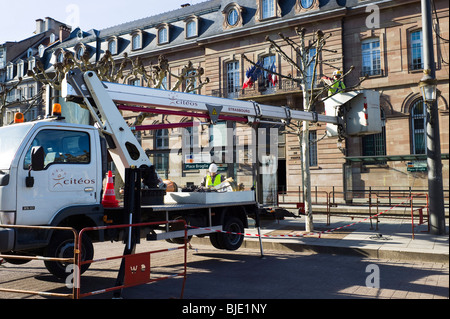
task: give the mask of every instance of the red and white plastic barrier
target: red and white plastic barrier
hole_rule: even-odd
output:
[[[318,235],[320,239],[322,234],[327,234],[339,230],[355,225],[374,218],[379,216],[393,209],[406,203],[412,199],[410,197],[409,199],[401,203],[391,207],[388,209],[373,216],[368,217],[359,221],[343,226],[342,226],[329,230],[317,232],[312,232],[304,234],[298,234],[276,235],[271,235],[244,233],[231,232],[227,231],[211,229],[212,228],[206,228],[187,225],[187,227],[197,229],[207,230],[208,231],[228,234],[235,235],[241,235],[247,237],[252,237],[275,238],[290,238],[303,237],[307,236]]]

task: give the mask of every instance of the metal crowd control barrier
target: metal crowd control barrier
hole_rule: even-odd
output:
[[[297,191],[281,191],[277,193],[277,201],[278,205],[295,205],[298,210],[299,215],[305,214],[305,203],[301,199],[301,194]],[[323,191],[319,191],[315,190],[315,195],[312,199],[312,205],[326,205],[326,210],[325,214],[327,217],[327,225],[330,225],[330,206],[331,208],[330,199],[330,193]],[[286,196],[288,199],[292,198],[297,199],[297,195],[296,197],[290,196],[290,194],[299,194],[298,201],[286,201]],[[320,199],[325,199],[325,203],[318,200]],[[318,194],[325,194],[322,196],[318,196]]]
[[[186,281],[187,271],[187,223],[183,220],[171,220],[169,221],[153,222],[133,224],[93,227],[84,228],[79,234],[78,249],[80,253],[78,256],[78,270],[84,264],[108,261],[117,259],[121,259],[124,266],[124,279],[122,284],[116,286],[90,292],[81,293],[81,278],[79,270],[74,277],[76,280],[74,284],[75,288],[75,299],[79,299],[85,297],[120,290],[139,285],[163,280],[179,276],[183,276],[182,288],[180,297],[182,300]],[[82,237],[86,231],[92,231],[125,228],[130,228],[129,238],[131,235],[131,228],[136,227],[142,227],[154,225],[174,224],[175,223],[183,223],[185,232],[184,237],[184,245],[172,248],[158,250],[154,251],[109,257],[85,261],[81,261],[81,248]],[[151,260],[150,255],[170,251],[184,249],[184,271],[176,274],[152,279],[150,270],[151,266]]]
[[[417,226],[419,226],[425,223],[424,220],[423,211],[426,207],[427,213],[427,218],[426,222],[428,227],[426,232],[430,232],[430,225],[429,220],[430,222],[429,207],[429,201],[428,194],[416,194],[418,195],[411,196],[411,200],[410,204],[411,208],[411,212],[412,232],[412,236],[413,240],[415,237],[414,228],[415,228],[414,223],[414,212],[416,209],[419,215],[419,222]],[[426,198],[426,203],[424,206],[422,205],[415,209],[414,210],[414,205],[413,201],[414,197],[419,198]]]
[[[417,211],[419,219],[417,226],[423,225],[426,222],[428,226],[428,232],[430,231],[429,216],[429,205],[428,194],[411,194],[408,196],[399,196],[395,197],[389,194],[389,200],[394,199],[398,199],[403,202],[395,205],[395,207],[401,207],[410,208],[411,212],[412,240],[415,238],[415,228],[414,219],[415,215],[414,212]],[[373,204],[372,202],[372,195],[374,195],[376,196],[376,207],[377,211],[375,217],[376,215],[377,225],[376,230],[378,230],[378,216],[380,215],[379,210],[380,198],[387,198],[388,196],[374,193],[369,197],[369,212],[371,220],[372,213],[371,211]],[[424,198],[426,203],[420,203],[419,206],[415,206],[414,202],[414,198]],[[427,219],[428,220],[424,221],[424,215],[423,211],[425,208],[427,211]]]
[[[72,228],[68,227],[61,227],[39,226],[12,225],[11,225],[0,225],[1,228],[22,229],[34,230],[67,231],[72,231],[74,235],[74,254],[72,258],[58,258],[54,257],[32,256],[12,255],[8,255],[0,254],[0,258],[11,259],[29,260],[54,261],[77,264],[76,263],[78,259],[79,250],[77,250],[78,242],[78,234],[76,230]],[[14,293],[21,293],[33,295],[38,295],[47,297],[51,297],[74,298],[75,294],[75,287],[73,287],[72,293],[68,294],[48,292],[36,291],[29,290],[9,289],[0,287],[0,291]]]

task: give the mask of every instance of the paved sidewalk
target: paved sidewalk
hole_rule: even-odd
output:
[[[283,220],[262,220],[261,225],[261,240],[263,249],[300,252],[305,251],[313,251],[319,253],[325,253],[355,255],[381,259],[421,261],[428,262],[449,263],[449,249],[448,218],[446,222],[447,235],[441,236],[428,234],[426,224],[414,227],[414,240],[412,236],[412,227],[410,219],[402,219],[380,216],[377,223],[376,219],[363,220],[367,217],[340,217],[332,216],[330,225],[326,225],[326,216],[317,214],[314,218],[314,234],[305,233],[305,217],[295,218],[290,217]],[[260,248],[259,236],[246,236],[243,247],[250,248]],[[249,229],[245,229],[247,234],[257,235],[257,230],[252,224]],[[195,240],[210,241],[206,238],[194,238]]]

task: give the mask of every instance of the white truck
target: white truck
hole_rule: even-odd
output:
[[[27,254],[56,257],[73,255],[73,235],[57,231],[12,229],[7,225],[52,226],[63,226],[72,227],[79,231],[85,227],[179,219],[183,219],[193,226],[242,233],[248,225],[247,216],[257,216],[258,206],[253,191],[240,192],[231,200],[214,199],[214,203],[198,202],[166,203],[134,205],[131,213],[128,205],[115,208],[102,207],[103,181],[107,167],[107,151],[110,154],[122,178],[126,181],[126,171],[137,170],[144,186],[152,194],[165,193],[161,181],[152,169],[152,164],[120,113],[117,105],[152,107],[153,113],[160,109],[207,114],[213,123],[219,118],[238,119],[251,123],[267,120],[280,122],[292,119],[340,124],[341,120],[336,116],[321,115],[243,101],[210,97],[103,82],[92,71],[84,72],[73,70],[67,76],[63,94],[66,98],[79,103],[89,110],[95,125],[82,125],[67,123],[57,114],[42,120],[0,127],[0,241],[0,251],[2,255]],[[188,236],[210,233],[210,241],[216,248],[232,250],[240,248],[244,236],[209,231],[193,228],[189,230]],[[93,259],[93,242],[98,241],[124,239],[118,232],[99,231],[94,237],[83,236],[83,260]],[[140,229],[147,239],[166,239],[175,241],[182,236],[180,230],[168,229],[158,230]],[[65,264],[53,261],[45,261],[46,268],[57,277],[63,278],[67,276]],[[139,183],[125,189],[125,197],[132,195],[131,201],[141,196]],[[11,259],[7,261],[19,263],[24,261]],[[207,196],[220,196],[220,193],[211,193]],[[87,269],[88,263],[80,272]]]

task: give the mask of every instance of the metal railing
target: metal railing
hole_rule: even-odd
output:
[[[121,271],[123,268],[123,276],[120,280],[116,281],[116,286],[101,289],[89,292],[81,293],[81,276],[79,270],[75,276],[75,299],[101,294],[148,283],[173,278],[178,276],[182,276],[183,280],[180,298],[181,300],[183,297],[187,273],[187,223],[183,220],[172,220],[168,221],[153,222],[134,224],[93,227],[85,228],[80,231],[78,249],[80,252],[77,263],[78,269],[83,265],[120,259],[122,260]],[[135,227],[140,227],[175,224],[176,223],[182,223],[184,227],[184,245],[166,249],[137,253],[126,254],[91,260],[81,261],[82,244],[82,237],[86,232],[91,231],[132,228]],[[151,255],[164,252],[174,251],[175,250],[184,249],[183,271],[172,275],[156,278],[151,278]],[[131,237],[131,230],[128,236]],[[120,277],[120,269],[119,274]]]
[[[68,227],[35,226],[15,225],[0,225],[1,228],[8,228],[20,230],[20,229],[31,230],[38,230],[61,231],[71,231],[74,236],[74,252],[73,257],[67,258],[36,256],[14,255],[0,254],[0,258],[10,259],[27,260],[32,260],[51,261],[69,263],[76,264],[78,259],[79,251],[77,248],[78,238],[78,234],[76,230],[72,228]],[[0,286],[0,291],[4,292],[15,293],[19,293],[49,297],[53,297],[68,298],[73,299],[75,295],[75,288],[74,286],[71,293],[61,293],[27,290],[16,289],[2,288]]]
[[[324,196],[319,195],[325,192],[329,193],[330,202],[333,207],[344,206],[369,206],[369,201],[368,200],[371,194],[378,194],[383,195],[382,203],[391,206],[397,204],[399,196],[411,196],[411,194],[427,194],[428,190],[423,188],[403,187],[369,187],[358,189],[343,191],[341,187],[333,186],[329,187],[323,186],[313,186],[311,189],[311,196],[313,203],[317,203],[320,201],[324,202]],[[301,186],[299,186],[297,190],[288,191],[282,190],[278,192],[280,200],[284,202],[288,201],[293,202],[304,202]],[[449,189],[444,189],[443,193],[444,197],[444,207],[450,210]]]

